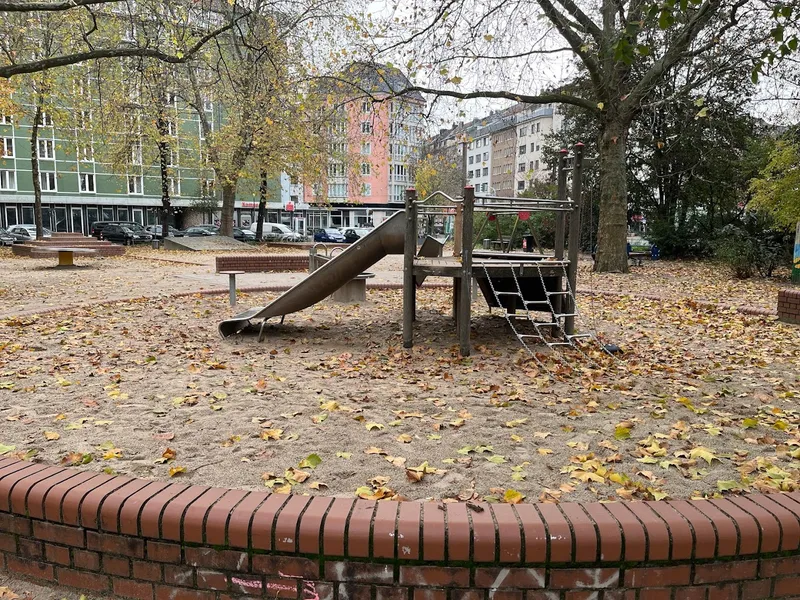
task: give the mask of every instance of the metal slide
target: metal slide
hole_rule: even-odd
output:
[[[253,308],[230,319],[220,322],[218,329],[223,338],[233,335],[247,328],[252,320],[260,319],[264,320],[300,311],[321,301],[387,255],[392,254],[402,254],[404,250],[405,222],[405,211],[399,211],[362,238],[351,245],[265,307]]]

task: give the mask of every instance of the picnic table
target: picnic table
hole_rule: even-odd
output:
[[[88,255],[97,254],[97,249],[74,247],[41,247],[33,250],[32,254],[58,254],[58,262],[57,267],[74,267],[74,254],[83,254]]]

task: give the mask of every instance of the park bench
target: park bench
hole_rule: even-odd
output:
[[[366,280],[375,277],[374,273],[366,272],[362,272],[339,288],[330,296],[334,302],[350,303],[366,301]],[[335,254],[327,255],[318,253],[315,246],[309,254],[309,273],[312,273],[330,260],[335,257]]]
[[[641,252],[628,252],[628,258],[632,261],[634,265],[638,266],[642,266],[644,258],[650,259],[652,254],[648,251],[643,251]]]
[[[57,267],[74,267],[74,255],[77,254],[92,255],[97,253],[96,249],[81,247],[39,247],[32,251],[32,255],[49,254],[58,254],[58,262]]]

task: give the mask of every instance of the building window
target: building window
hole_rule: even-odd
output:
[[[536,146],[536,151],[538,152],[540,150],[540,146],[538,143]]]
[[[472,179],[473,177],[473,171],[469,170],[471,171],[468,171],[468,179]]]
[[[181,180],[178,178],[171,177],[168,179],[169,183],[169,190],[170,196],[175,197],[181,196]]]
[[[361,175],[363,176],[367,176],[371,175],[371,164],[369,163],[361,163]]]
[[[484,152],[483,155],[483,162],[485,162],[489,160],[489,154],[488,152]]]
[[[44,140],[38,140],[37,149],[38,158],[43,159],[54,159],[54,145],[52,140],[42,139]]]
[[[469,156],[468,159],[468,164],[472,165],[473,163],[474,165],[474,156]]]
[[[0,170],[0,190],[15,190],[16,186],[15,171],[9,170]]]
[[[169,136],[177,136],[177,128],[176,124],[172,119],[168,119],[167,122],[167,132]],[[202,126],[201,128],[201,135],[202,133]]]
[[[527,134],[527,126],[523,127],[521,127],[519,131],[519,136],[521,137],[525,137]]]
[[[538,170],[539,168],[539,160],[535,160],[534,163],[534,170]]]
[[[201,179],[200,184],[200,188],[201,196],[205,198],[209,198],[214,197],[215,193],[215,179]]]
[[[526,153],[526,145],[522,144],[524,145],[519,146],[519,155],[522,155]]]
[[[367,121],[362,121],[361,124],[361,133],[364,134],[371,134],[372,132],[372,126],[371,122]]]
[[[361,112],[364,113],[369,113],[371,110],[371,104],[369,101],[365,100],[361,102]]]
[[[53,119],[47,112],[43,111],[40,113],[39,126],[53,126]]]
[[[488,176],[488,167],[484,167],[483,170],[482,175],[484,176]]]
[[[518,164],[518,172],[525,172],[525,163],[523,162]]]
[[[128,193],[131,194],[141,195],[143,192],[143,187],[142,176],[139,175],[135,176],[130,176],[130,174],[127,178],[128,188]]]
[[[535,145],[536,144],[532,143],[530,145],[530,151],[533,152],[535,151]]]
[[[481,191],[483,192],[487,192],[488,188],[488,183],[484,183],[482,184],[481,185]]]
[[[80,145],[78,149],[78,156],[80,161],[85,162],[94,162],[93,148],[92,143]]]
[[[6,137],[1,139],[2,145],[0,148],[0,156],[7,158],[14,158],[14,139],[10,137]]]
[[[537,133],[541,131],[540,130],[541,123],[537,123],[536,125],[536,129]]]
[[[345,176],[345,165],[342,163],[333,163],[328,166],[328,173],[329,177],[341,177]]]
[[[525,182],[521,180],[517,182],[517,190],[519,191],[523,191],[525,187]]]
[[[361,147],[361,154],[364,155],[371,155],[371,142],[362,142]]]
[[[56,174],[55,172],[40,172],[40,182],[42,191],[57,191]]]
[[[332,198],[347,198],[347,183],[334,183],[328,185],[328,196]]]
[[[371,183],[363,183],[361,187],[361,195],[365,197],[371,197],[372,193],[372,188]]]
[[[10,115],[0,114],[0,124],[5,125],[12,125],[13,123],[13,117]]]
[[[92,120],[91,111],[87,110],[82,110],[77,113],[77,119],[76,128],[85,130],[91,128],[91,124]]]
[[[210,112],[213,111],[213,101],[207,98],[203,100],[203,105],[204,111]]]
[[[534,169],[534,161],[530,161],[529,165],[529,169],[532,170]]]
[[[95,193],[95,175],[88,173],[81,173],[79,177],[80,179],[80,191],[83,193]]]
[[[131,164],[138,165],[142,165],[142,146],[140,141],[136,141],[131,146]]]
[[[486,138],[483,138],[483,145],[484,147],[488,146],[489,142],[489,138],[488,137],[484,137]]]
[[[173,167],[178,165],[178,153],[176,149],[170,148],[167,159],[168,161],[168,166]]]

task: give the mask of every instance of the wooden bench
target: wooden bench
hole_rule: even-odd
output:
[[[77,247],[40,247],[32,251],[31,255],[46,254],[58,254],[58,262],[57,267],[74,267],[74,255],[79,254],[92,255],[97,253],[96,249]]]
[[[628,252],[628,259],[633,261],[633,265],[642,266],[643,262],[643,259],[647,258],[651,258],[651,252]]]
[[[363,272],[339,288],[331,295],[331,299],[335,302],[349,303],[366,302],[366,280],[375,277],[374,273],[367,272]],[[310,251],[309,258],[309,273],[312,273],[336,256],[318,254],[315,247]]]

